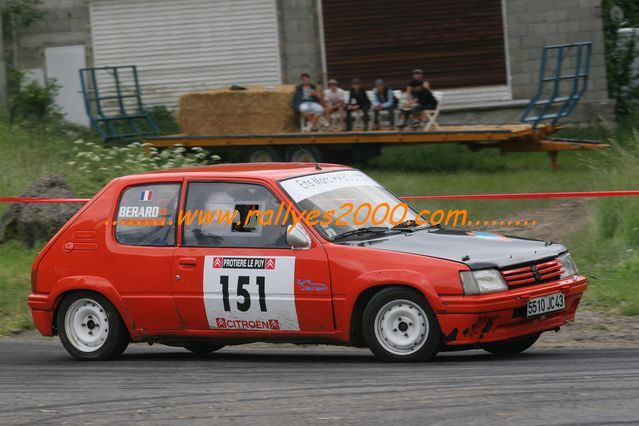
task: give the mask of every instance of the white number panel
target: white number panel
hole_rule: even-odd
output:
[[[257,330],[269,331],[288,330],[299,330],[295,301],[294,275],[295,269],[295,257],[247,257],[218,255],[220,256],[205,256],[203,280],[204,303],[209,326],[213,329]]]

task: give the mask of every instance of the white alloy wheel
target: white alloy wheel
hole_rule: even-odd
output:
[[[420,350],[429,337],[429,322],[423,309],[416,303],[412,301],[403,299],[399,299],[390,301],[379,310],[374,320],[375,334],[378,342],[387,351],[393,354],[401,356],[410,355]]]
[[[101,348],[107,340],[109,333],[109,328],[108,318],[104,307],[94,300],[87,298],[82,298],[75,301],[66,311],[64,323],[65,331],[69,341],[75,348],[83,352],[94,352]]]

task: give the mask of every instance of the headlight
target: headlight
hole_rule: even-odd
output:
[[[563,267],[564,271],[559,278],[564,278],[572,276],[577,274],[578,270],[576,265],[572,257],[569,253],[565,253],[557,258]]]
[[[464,271],[460,272],[461,279],[465,295],[473,295],[503,291],[508,289],[508,287],[498,270],[493,269],[486,269],[488,270],[470,271]]]

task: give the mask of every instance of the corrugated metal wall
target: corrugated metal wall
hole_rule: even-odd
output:
[[[355,76],[362,78],[366,84],[371,84],[376,77],[384,78],[396,88],[403,88],[410,78],[410,70],[421,67],[434,88],[444,88],[507,84],[501,0],[430,0],[426,1],[404,0],[322,0],[328,75],[345,83]]]
[[[281,73],[276,4],[273,0],[91,0],[91,24],[94,66],[137,65],[145,104],[175,107],[180,95],[186,92],[230,85],[268,84],[281,84]]]

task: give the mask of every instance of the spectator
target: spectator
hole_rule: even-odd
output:
[[[424,79],[424,72],[420,69],[414,69],[412,72],[412,78],[406,88],[406,92],[407,98],[410,98],[412,94],[412,89],[415,85],[420,84],[424,88],[430,90],[430,86],[429,82]]]
[[[328,88],[324,92],[324,96],[326,115],[326,119],[329,124],[329,128],[334,130],[331,117],[333,112],[338,112],[339,122],[339,128],[344,129],[344,118],[345,96],[345,91],[338,87],[338,82],[334,79],[330,79],[328,82]]]
[[[400,127],[403,128],[408,124],[409,119],[412,115],[413,121],[410,127],[417,127],[425,125],[424,116],[424,111],[429,110],[436,110],[438,102],[429,89],[425,87],[423,82],[417,81],[413,81],[410,86],[412,95],[402,113],[404,116],[404,121]]]
[[[354,78],[351,86],[348,106],[346,108],[346,113],[347,129],[348,131],[352,130],[352,113],[356,111],[362,111],[364,122],[364,130],[368,130],[369,116],[369,111],[371,104],[359,78]]]
[[[374,114],[374,128],[375,130],[379,129],[379,116],[381,111],[387,111],[390,128],[393,129],[395,125],[394,122],[394,111],[397,106],[398,101],[393,94],[393,90],[389,87],[387,87],[382,79],[377,79],[375,83],[375,88],[373,92],[372,107]]]
[[[304,117],[308,121],[311,123],[311,130],[316,130],[324,110],[320,103],[321,93],[316,86],[311,83],[311,76],[307,73],[303,73],[301,76],[302,83],[297,86],[295,91],[293,103],[295,110],[300,112]]]

